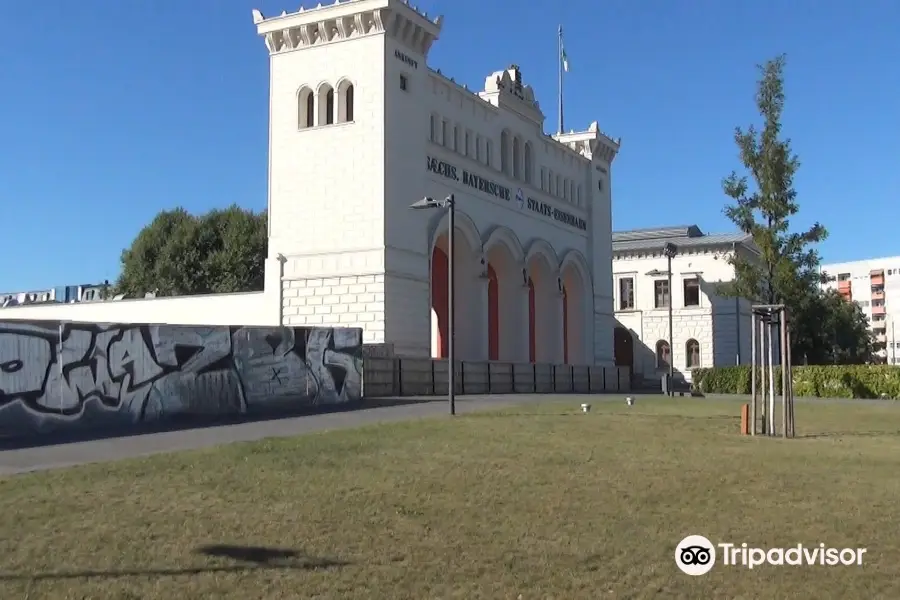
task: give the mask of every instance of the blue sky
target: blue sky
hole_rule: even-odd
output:
[[[827,262],[900,254],[900,236],[891,235],[898,218],[900,135],[899,3],[894,0],[841,1],[829,0],[575,0],[527,3],[516,0],[418,0],[419,8],[445,16],[444,34],[431,51],[430,64],[479,90],[487,74],[517,62],[545,108],[548,132],[556,126],[556,27],[561,22],[571,69],[566,81],[566,127],[580,129],[596,119],[603,130],[624,140],[613,170],[614,225],[617,229],[695,223],[709,231],[733,229],[722,215],[721,178],[738,165],[732,128],[758,122],[753,99],[757,64],[781,52],[788,53],[786,131],[803,163],[796,182],[801,206],[797,227],[819,220],[829,228],[831,238],[819,248]],[[116,278],[121,251],[158,211],[180,205],[195,213],[235,203],[260,210],[266,203],[268,61],[262,40],[256,37],[249,10],[258,8],[268,15],[299,8],[298,0],[210,0],[139,2],[115,0],[46,1],[5,3],[0,31],[0,226],[6,257],[0,270],[0,291],[17,291]]]

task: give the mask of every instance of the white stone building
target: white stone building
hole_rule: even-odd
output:
[[[615,333],[615,359],[618,366],[632,366],[636,379],[655,380],[668,371],[669,360],[674,360],[675,372],[690,381],[690,368],[749,364],[751,349],[751,322],[750,303],[741,299],[722,297],[716,293],[715,284],[732,280],[735,272],[726,259],[735,252],[759,255],[750,236],[743,234],[705,234],[696,225],[619,232],[613,233],[613,271],[617,327]],[[672,290],[668,290],[668,261],[662,252],[666,243],[673,243],[678,251],[672,262]],[[672,301],[673,325],[672,353],[669,346],[669,305]]]
[[[620,144],[592,127],[553,138],[543,133],[544,116],[518,66],[491,73],[477,94],[427,66],[428,52],[441,33],[442,18],[430,19],[401,0],[351,0],[267,19],[256,11],[254,19],[270,53],[270,256],[283,256],[283,322],[292,325],[346,324],[364,326],[367,343],[389,342],[399,355],[441,356],[446,342],[446,214],[410,210],[409,205],[425,196],[442,199],[453,193],[457,208],[457,348],[460,359],[491,359],[583,364],[612,363],[610,167]]]
[[[876,354],[890,364],[900,364],[900,341],[897,337],[897,329],[900,329],[900,256],[889,257],[823,265],[820,269],[835,279],[823,285],[824,289],[836,289],[848,300],[857,301],[869,320],[870,328],[875,336]]]
[[[253,10],[253,19],[269,53],[269,249],[265,292],[257,295],[119,302],[116,311],[102,311],[109,318],[158,322],[222,324],[237,321],[264,324],[361,326],[366,343],[385,343],[404,356],[443,356],[447,338],[447,220],[442,211],[413,211],[408,206],[424,197],[442,199],[453,193],[456,205],[456,346],[458,359],[612,365],[614,317],[612,308],[611,167],[620,143],[599,131],[596,122],[583,131],[550,136],[543,132],[544,115],[518,66],[488,74],[482,91],[474,92],[428,66],[428,52],[441,33],[442,18],[432,19],[400,0],[348,0],[268,18]],[[74,307],[15,307],[4,318],[72,318]],[[78,308],[84,316],[101,314]]]

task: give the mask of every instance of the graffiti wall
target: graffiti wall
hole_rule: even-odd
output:
[[[118,426],[183,417],[272,413],[361,400],[362,374],[362,329],[353,328],[291,328],[190,326],[0,321],[0,435],[25,435],[77,428]]]

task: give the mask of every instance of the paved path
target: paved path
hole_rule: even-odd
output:
[[[448,413],[447,399],[429,398],[421,402],[307,416],[152,433],[0,451],[0,476],[12,474],[184,450],[204,448],[228,443],[258,440],[271,437],[287,437],[328,430],[357,427],[362,425],[443,416]],[[457,412],[461,414],[476,411],[565,399],[577,406],[588,397],[592,403],[605,396],[553,395],[521,395],[467,396],[457,399]],[[623,394],[604,397],[622,399]],[[403,401],[416,400],[403,397]]]
[[[12,474],[184,450],[204,448],[236,442],[258,440],[271,437],[287,437],[328,430],[358,427],[363,425],[442,416],[447,415],[447,404],[444,398],[422,398],[420,403],[411,403],[316,415],[134,435],[9,450],[0,450],[0,476]],[[566,394],[466,396],[457,399],[457,412],[461,414],[513,406],[558,401],[571,402],[574,408],[584,402],[621,401],[627,393],[584,395]],[[894,403],[898,401],[827,399],[796,399],[801,402]],[[710,395],[709,400],[749,400],[749,396],[725,395]],[[416,398],[402,398],[408,403]],[[646,394],[661,398],[660,394]]]

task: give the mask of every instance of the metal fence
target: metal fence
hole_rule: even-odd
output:
[[[631,391],[630,369],[626,367],[614,367],[516,363],[492,361],[461,361],[456,364],[456,390],[458,394],[564,393],[595,393]],[[364,358],[363,375],[363,396],[368,397],[443,395],[447,393],[448,384],[447,361],[442,359],[389,357],[369,357]]]

